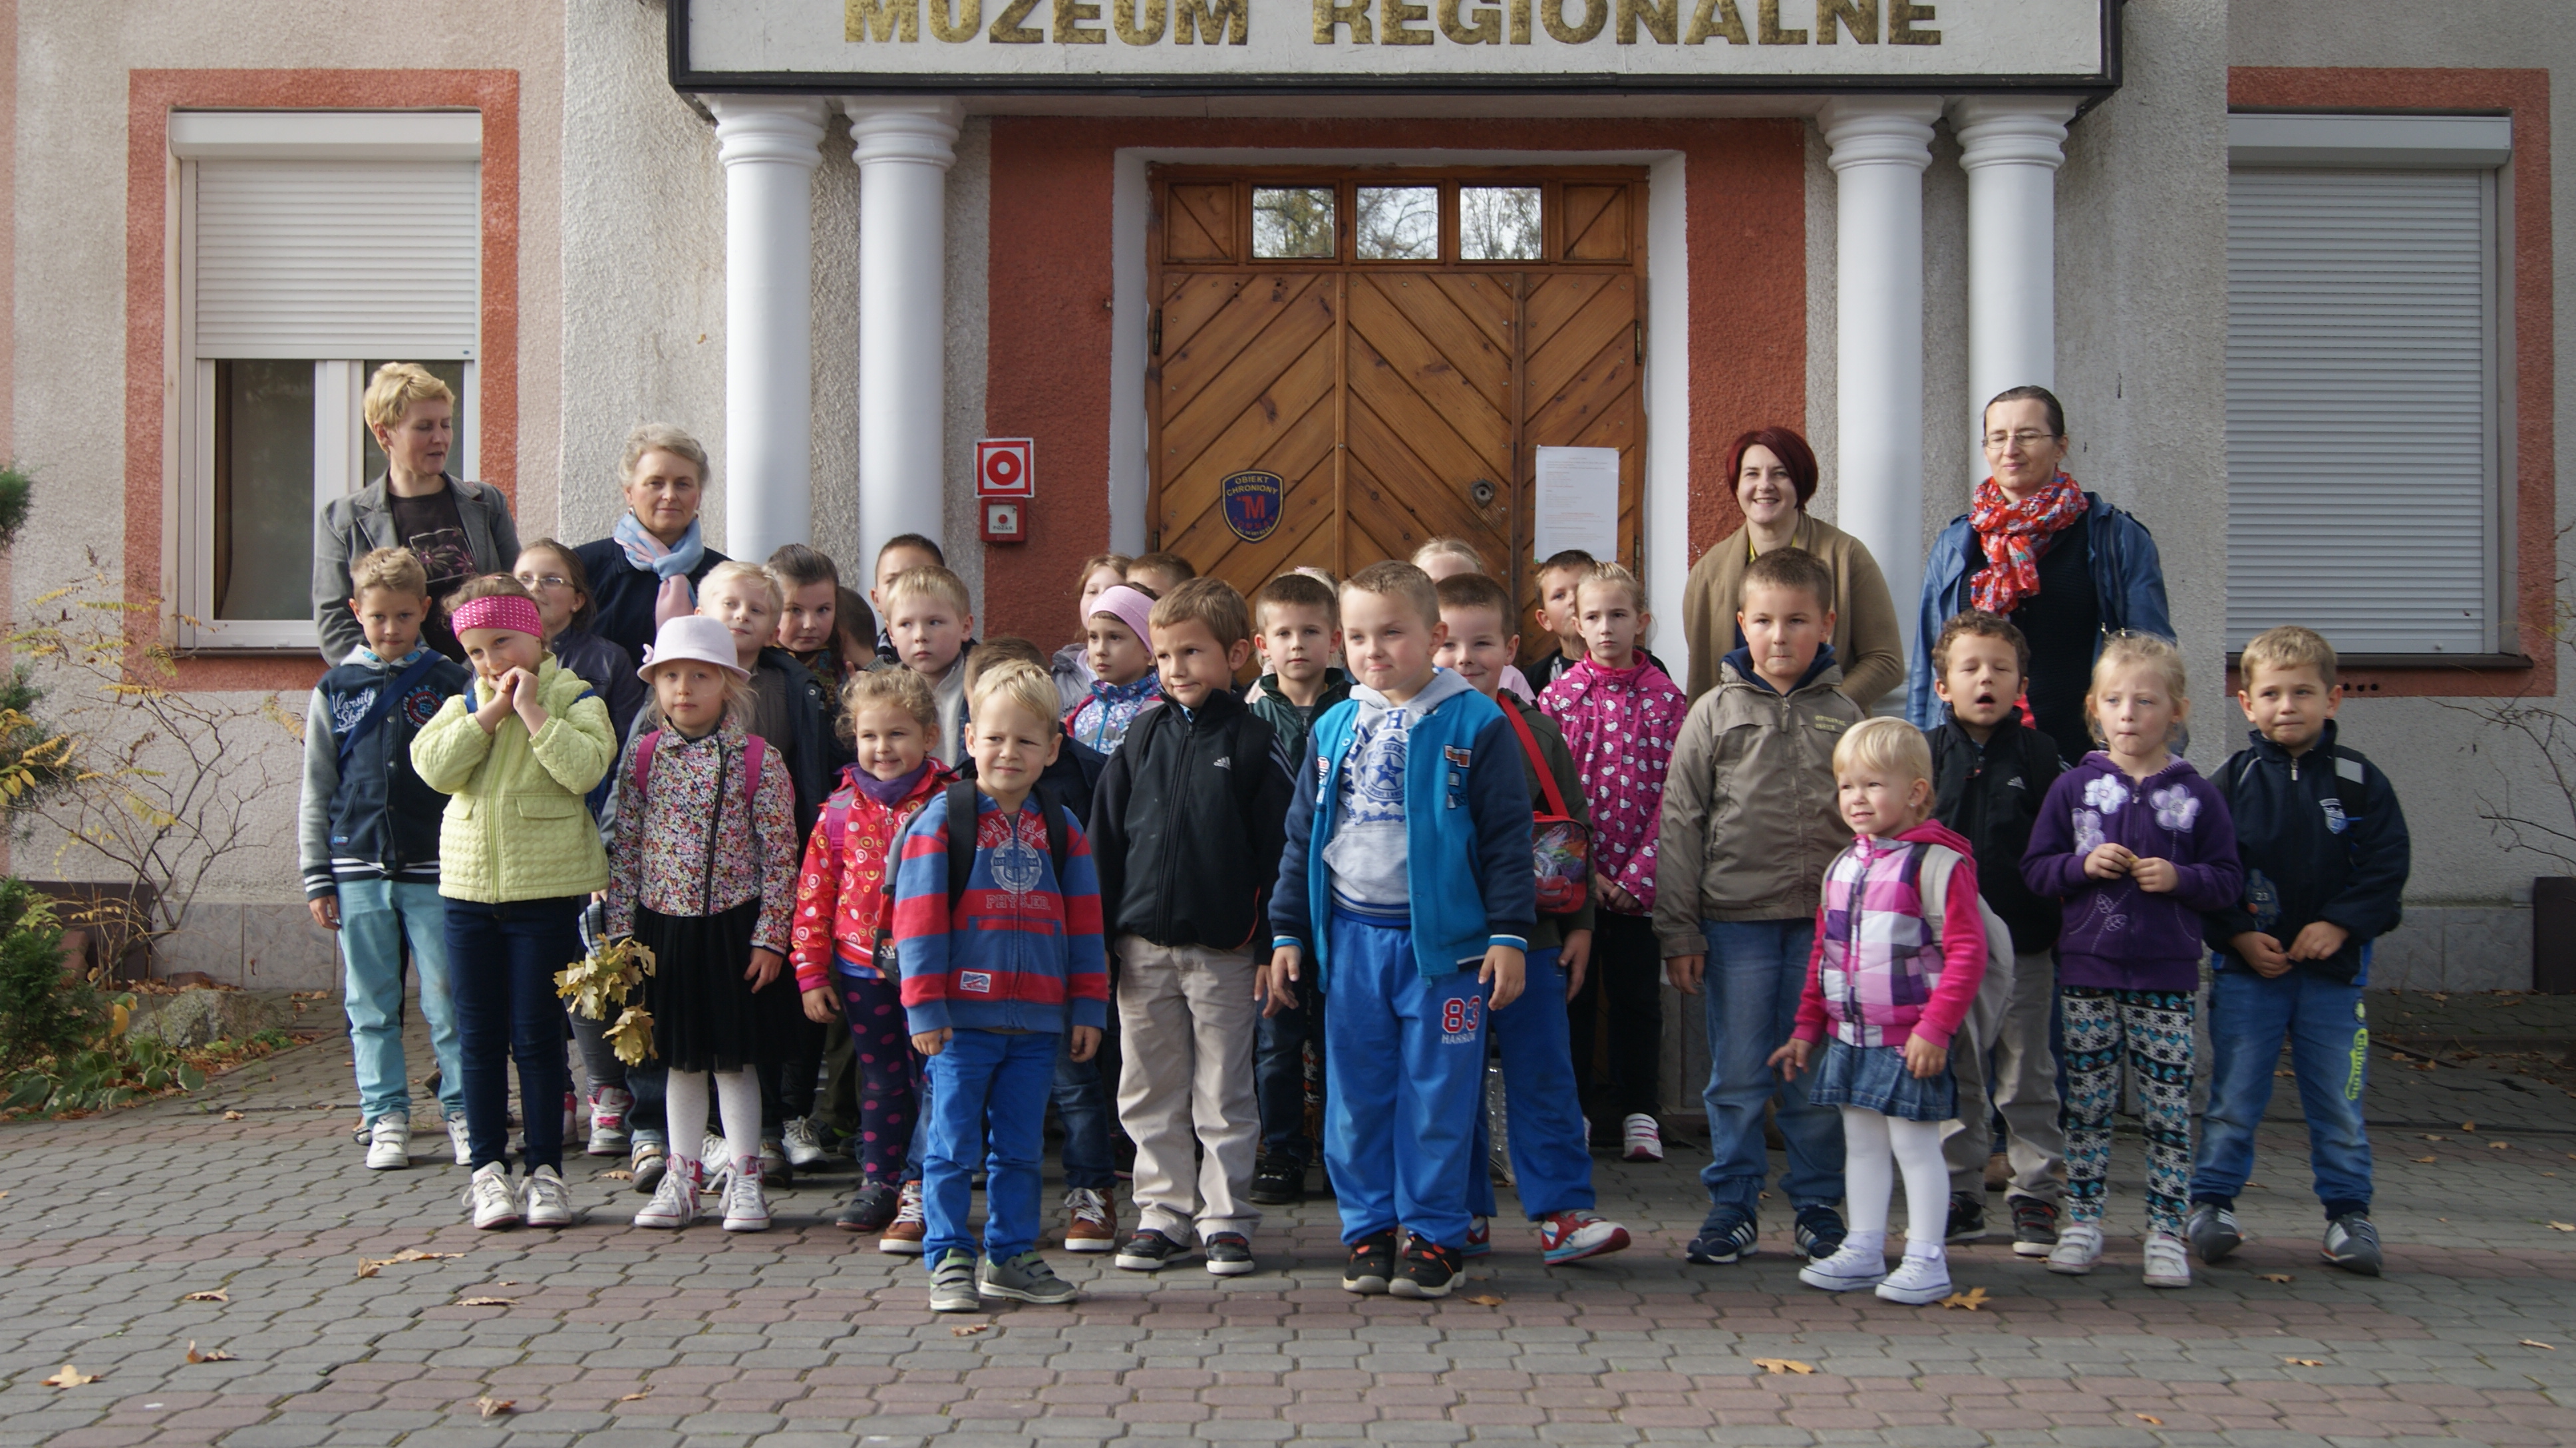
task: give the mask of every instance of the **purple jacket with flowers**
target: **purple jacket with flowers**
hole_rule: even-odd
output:
[[[1689,701],[1669,677],[1640,654],[1638,662],[1622,671],[1603,668],[1587,658],[1568,666],[1539,699],[1539,707],[1559,725],[1577,765],[1591,813],[1595,872],[1629,893],[1649,915],[1655,903],[1656,852],[1665,779]]]
[[[2202,912],[2226,908],[2238,901],[2244,881],[2232,821],[2217,789],[2179,757],[2145,781],[2131,780],[2105,752],[2095,751],[2059,776],[2046,795],[2021,865],[2025,881],[2035,893],[2064,900],[2058,974],[2061,986],[2183,992],[2197,988],[2204,945]],[[2146,893],[2128,876],[2106,881],[2085,876],[2084,857],[2103,843],[2120,843],[2141,858],[2169,859],[2178,869],[2179,883],[2171,893]]]

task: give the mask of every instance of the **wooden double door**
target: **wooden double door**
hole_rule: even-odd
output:
[[[1447,534],[1470,542],[1525,606],[1535,602],[1532,559],[1535,448],[1561,444],[1619,450],[1619,558],[1635,567],[1642,460],[1642,178],[1619,173],[1361,173],[1349,175],[1159,176],[1149,368],[1154,543],[1250,594],[1288,568],[1319,564],[1339,577]],[[1407,241],[1366,232],[1389,208],[1370,192],[1437,192],[1436,232],[1417,193],[1412,258],[1386,259]],[[1328,193],[1339,216],[1310,221],[1305,236],[1260,214],[1264,191]],[[1516,192],[1518,230],[1470,234],[1495,209],[1480,192]],[[1226,482],[1250,471],[1277,476],[1276,500],[1255,494],[1227,506]],[[1545,652],[1523,611],[1524,653]]]

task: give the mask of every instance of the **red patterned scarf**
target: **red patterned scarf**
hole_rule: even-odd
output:
[[[2044,542],[2082,517],[2088,508],[2087,498],[2070,477],[2061,472],[2031,496],[2015,501],[1990,477],[1979,484],[1974,495],[1970,522],[1988,563],[1972,580],[1971,601],[1978,610],[2007,617],[2020,603],[2039,594],[2037,556]]]

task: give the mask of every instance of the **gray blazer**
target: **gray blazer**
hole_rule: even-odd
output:
[[[349,607],[351,561],[377,548],[400,545],[393,522],[386,478],[381,474],[362,490],[326,504],[317,515],[311,595],[322,656],[327,664],[338,664],[365,641],[363,631]],[[445,476],[453,494],[478,574],[509,571],[521,549],[507,499],[495,486]]]

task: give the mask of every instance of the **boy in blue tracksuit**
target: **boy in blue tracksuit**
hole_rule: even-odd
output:
[[[1360,571],[1341,588],[1345,654],[1358,681],[1351,698],[1319,719],[1305,750],[1272,907],[1274,942],[1265,1011],[1291,1007],[1309,950],[1326,1003],[1327,1099],[1325,1155],[1351,1256],[1342,1282],[1347,1291],[1437,1299],[1452,1290],[1470,1227],[1465,1188],[1484,1056],[1484,1013],[1518,998],[1535,909],[1530,810],[1518,743],[1498,707],[1432,657],[1445,636],[1433,582],[1413,565],[1388,561]]]
[[[2216,781],[2233,820],[2246,881],[2240,902],[2206,917],[2207,940],[2217,954],[2209,1017],[2213,1056],[2211,1094],[2197,1151],[2186,1236],[2206,1262],[2218,1262],[2243,1241],[2232,1207],[2252,1168],[2255,1132],[2272,1095],[2276,1065],[2285,1035],[2309,1133],[2315,1184],[2326,1218],[2324,1262],[2369,1277],[2381,1272],[2382,1250],[2371,1220],[2372,1160],[2363,1118],[2368,1039],[2363,996],[2373,942],[2398,924],[2411,853],[2409,833],[2391,785],[2360,753],[2339,744],[2334,719],[2341,701],[2333,647],[2311,629],[2281,625],[2249,640],[2240,663],[2240,705],[2257,727],[2250,747],[2232,756]]]
[[[352,564],[352,606],[366,641],[319,679],[308,706],[299,826],[300,868],[315,923],[339,933],[344,967],[344,993],[370,1169],[403,1169],[410,1164],[410,1100],[401,1034],[402,958],[406,938],[419,974],[419,994],[440,1072],[442,1107],[462,1163],[463,1072],[448,978],[444,904],[440,896],[439,838],[446,798],[423,782],[411,765],[411,740],[447,699],[464,691],[471,675],[421,642],[421,631],[432,610],[425,566],[408,548],[371,551]]]

